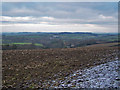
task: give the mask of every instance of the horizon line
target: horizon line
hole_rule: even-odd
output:
[[[117,33],[115,34],[119,33],[120,33],[120,32],[73,32],[69,31],[71,32],[0,32],[1,33]]]

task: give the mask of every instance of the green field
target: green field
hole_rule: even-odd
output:
[[[2,40],[3,50],[12,49],[13,46],[17,47],[17,49],[34,49],[39,48],[43,49],[50,48],[72,48],[84,46],[96,44],[109,43],[118,42],[118,34],[111,34],[113,33],[105,34],[91,33],[83,32],[85,33],[79,32],[72,33],[68,32],[70,33],[65,32],[61,33],[39,33],[41,32],[35,33],[30,32],[26,33],[22,32],[23,33],[3,33],[2,38]]]
[[[33,44],[31,43],[12,43],[10,44],[22,45],[29,44]]]
[[[33,45],[38,46],[44,47],[43,46],[42,44],[41,44],[36,43]]]
[[[9,43],[7,44],[1,44],[4,45],[31,45],[33,43]],[[37,43],[33,44],[33,45],[37,46],[41,46],[42,47],[44,45]]]

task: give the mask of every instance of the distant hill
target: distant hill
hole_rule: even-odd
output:
[[[16,32],[7,33],[3,32],[2,35],[2,42],[3,50],[12,49],[39,49],[56,48],[72,48],[85,46],[89,45],[98,44],[107,43],[111,43],[118,42],[118,34],[112,33],[106,33],[102,34],[98,33],[84,32],[53,32],[55,33],[49,32],[20,32],[14,33]]]

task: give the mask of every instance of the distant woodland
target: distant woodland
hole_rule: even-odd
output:
[[[119,42],[118,40],[119,40],[118,34],[100,34],[96,33],[80,32],[71,33],[69,32],[53,33],[42,33],[38,32],[34,33],[30,32],[23,32],[19,33],[2,33],[2,49],[5,50],[22,49],[40,49],[57,48],[70,48],[81,47],[89,45],[98,44],[106,43]]]

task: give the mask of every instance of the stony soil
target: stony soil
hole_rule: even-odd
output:
[[[83,70],[78,70],[72,74],[67,77],[65,77],[66,79],[64,81],[60,80],[57,79],[52,82],[54,83],[51,83],[51,87],[56,88],[120,88],[120,77],[118,73],[119,70],[120,72],[120,68],[118,68],[118,66],[120,62],[120,61],[117,60],[117,57],[116,60],[116,61],[107,62],[107,63],[95,66],[89,68],[81,69]],[[55,83],[59,83],[59,85],[58,86],[54,86]]]
[[[87,67],[87,68],[105,63],[109,61],[114,61],[116,57],[118,54],[118,48],[114,47],[83,47],[81,48],[77,48],[59,49],[51,49],[33,50],[9,50],[3,51],[3,55],[2,59],[3,61],[2,65],[3,69],[3,78],[2,83],[3,81],[3,87],[18,87],[16,88],[23,87],[35,88],[42,87],[48,88],[50,87],[53,80],[60,80],[64,81],[66,77],[73,73],[77,70],[83,69]],[[61,83],[56,83],[52,86],[57,86]]]

